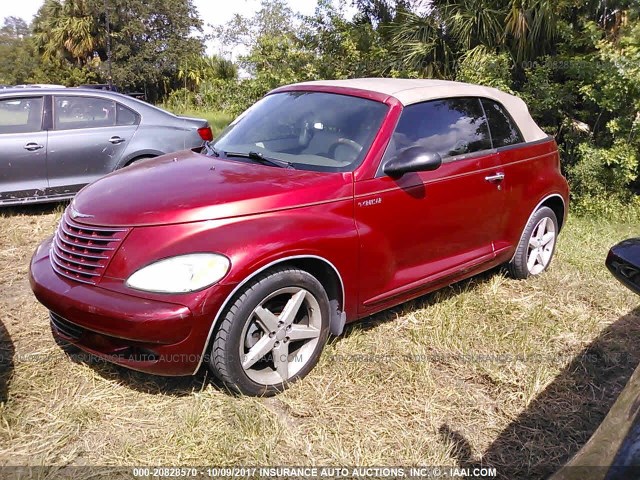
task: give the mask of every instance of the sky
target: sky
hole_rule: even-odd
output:
[[[254,13],[259,10],[260,0],[193,0],[205,25],[220,25],[230,20],[235,13],[245,16],[250,16]],[[20,0],[16,1],[6,0],[2,0],[2,5],[0,11],[0,19],[10,16],[15,16],[20,17],[30,22],[37,11],[44,2],[44,0]],[[317,0],[288,0],[289,3],[293,10],[306,15],[312,14],[315,10]],[[209,53],[216,53],[217,49],[215,45],[209,45]]]

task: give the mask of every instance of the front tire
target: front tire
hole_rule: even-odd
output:
[[[555,251],[559,228],[557,218],[553,210],[547,207],[540,207],[530,219],[525,228],[513,258],[508,265],[509,272],[512,277],[518,279],[523,279],[540,274],[546,270],[550,264]]]
[[[318,280],[307,272],[289,267],[281,267],[261,275],[242,290],[224,314],[214,336],[209,363],[211,370],[228,388],[242,394],[254,396],[268,396],[280,392],[296,381],[307,375],[317,362],[328,337],[330,318],[330,309],[327,294]]]

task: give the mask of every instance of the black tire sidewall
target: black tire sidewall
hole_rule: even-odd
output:
[[[550,207],[541,207],[536,211],[527,224],[523,233],[515,256],[512,262],[516,277],[523,278],[540,275],[548,269],[554,257],[557,244],[559,229],[559,224],[555,213]],[[536,225],[545,217],[551,219],[554,224],[556,236],[551,254],[551,257],[545,269],[535,275],[531,274],[527,266],[529,241]]]
[[[325,343],[328,337],[330,318],[330,305],[326,292],[318,280],[305,271],[293,269],[283,269],[262,277],[253,282],[239,293],[231,308],[227,309],[222,321],[230,325],[224,355],[228,377],[223,380],[242,393],[257,396],[274,394],[286,389],[286,384],[265,385],[259,384],[249,378],[242,367],[239,349],[240,342],[244,342],[242,335],[245,326],[250,316],[259,303],[266,297],[275,291],[289,287],[298,287],[306,289],[316,298],[321,310],[322,323],[320,339],[307,364],[285,383],[290,384],[307,375],[316,364],[319,359]],[[249,294],[243,299],[245,293]]]

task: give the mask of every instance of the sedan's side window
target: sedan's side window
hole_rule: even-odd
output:
[[[66,130],[115,126],[116,124],[116,105],[114,101],[92,97],[60,96],[56,96],[54,102],[54,130]]]
[[[464,97],[438,100],[406,106],[403,111],[384,158],[392,158],[397,151],[410,146],[419,145],[439,154],[444,158],[467,154],[492,148],[487,122],[478,98],[468,98]]]
[[[139,123],[139,117],[137,113],[126,107],[118,103],[116,109],[117,110],[116,117],[116,121],[117,125],[121,126],[125,126],[136,125]]]
[[[494,147],[497,148],[520,143],[524,141],[520,132],[511,118],[504,108],[498,103],[494,101],[486,99],[481,100],[488,121]]]
[[[0,134],[30,133],[37,132],[42,130],[43,105],[43,97],[28,97],[26,98],[9,98],[0,100]]]

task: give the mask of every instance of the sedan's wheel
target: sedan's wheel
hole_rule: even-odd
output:
[[[307,272],[291,268],[281,268],[259,277],[243,290],[225,313],[215,335],[209,364],[215,374],[231,389],[247,395],[269,395],[281,391],[291,383],[305,376],[316,364],[328,336],[329,324],[329,301],[321,283]]]
[[[145,160],[147,160],[155,157],[151,156],[141,156],[143,157],[139,157],[132,160],[128,163],[122,167],[122,168],[131,166],[139,163]]]
[[[509,272],[514,278],[523,279],[533,275],[538,275],[547,269],[550,263],[554,253],[556,244],[558,229],[558,222],[555,213],[549,207],[542,207],[534,214],[526,226],[513,259],[509,264]]]

